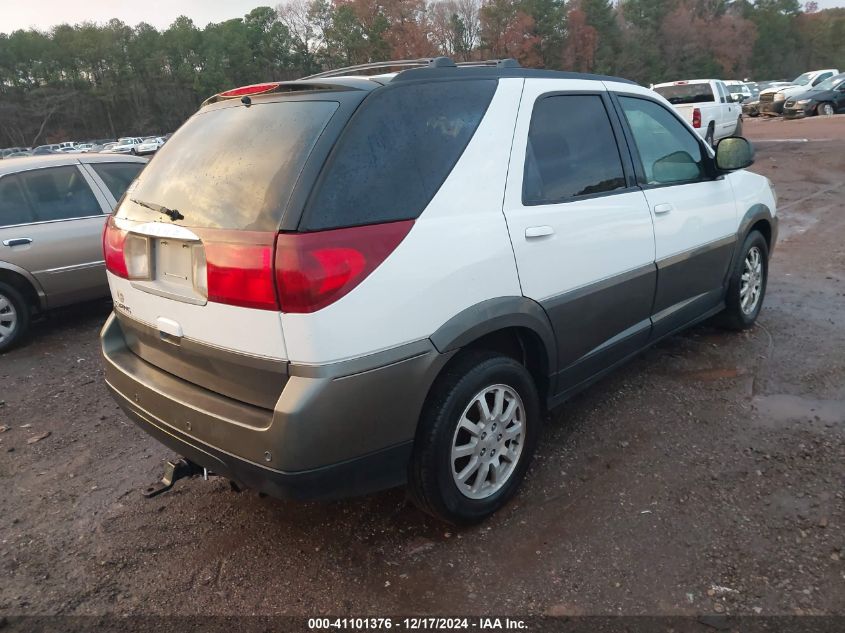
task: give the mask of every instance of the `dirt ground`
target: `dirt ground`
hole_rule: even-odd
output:
[[[0,456],[0,615],[31,614],[588,614],[845,614],[845,225],[845,117],[791,122],[747,120],[744,134],[759,141],[755,170],[776,182],[782,220],[765,305],[757,327],[745,334],[726,333],[706,324],[659,344],[550,415],[534,466],[519,497],[490,521],[470,529],[449,528],[417,512],[400,490],[331,504],[285,502],[231,491],[225,481],[191,479],[153,501],[142,497],[139,490],[159,477],[169,452],[130,423],[106,394],[96,338],[109,308],[102,304],[65,311],[37,323],[31,344],[0,357]]]

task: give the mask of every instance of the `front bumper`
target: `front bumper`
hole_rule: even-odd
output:
[[[134,422],[164,445],[197,464],[247,487],[281,498],[326,499],[354,496],[404,484],[421,407],[432,381],[451,354],[439,354],[428,341],[418,343],[414,349],[397,349],[395,361],[362,371],[360,364],[341,363],[290,369],[290,374],[273,411],[231,399],[165,372],[135,355],[127,346],[119,321],[111,314],[101,334],[106,384],[118,404]]]
[[[783,117],[789,119],[802,118],[813,115],[815,112],[816,103],[811,105],[803,106],[794,105],[792,106],[785,106],[783,110]]]
[[[760,114],[771,115],[781,115],[784,109],[785,100],[780,100],[782,101],[760,102],[758,106],[758,110]]]

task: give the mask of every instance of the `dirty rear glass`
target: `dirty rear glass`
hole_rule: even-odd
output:
[[[286,203],[305,162],[321,133],[338,107],[337,101],[284,101],[214,109],[195,115],[160,149],[126,196],[127,201],[120,207],[118,215],[141,221],[166,220],[165,216],[128,201],[133,199],[179,211],[185,218],[178,223],[186,226],[264,231],[277,230]]]
[[[390,86],[375,91],[367,98],[348,124],[326,165],[304,215],[302,229],[311,231],[417,218],[427,206],[452,170],[475,132],[491,101],[497,85],[496,80],[467,80]]]
[[[709,83],[703,83],[701,84],[687,84],[655,87],[654,90],[672,104],[687,104],[708,102],[712,102],[716,101],[713,91]]]

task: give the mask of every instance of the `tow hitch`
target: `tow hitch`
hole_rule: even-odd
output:
[[[145,497],[151,498],[171,489],[176,481],[180,479],[196,476],[202,474],[205,480],[211,474],[208,470],[184,458],[168,461],[165,467],[164,473],[160,481],[146,488],[143,492]]]

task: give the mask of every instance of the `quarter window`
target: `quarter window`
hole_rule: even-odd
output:
[[[662,106],[652,101],[638,98],[620,97],[619,100],[634,137],[635,144],[642,163],[645,177],[645,184],[658,185],[700,181],[705,176],[704,157],[699,140],[676,117]]]
[[[140,163],[129,163],[93,163],[90,165],[103,181],[116,200],[119,200],[133,180],[137,177],[144,165]]]
[[[608,115],[601,97],[597,95],[563,95],[541,98],[534,107],[528,135],[523,181],[523,203],[527,205],[560,203],[581,196],[604,193],[625,188],[626,184],[620,155]]]
[[[0,178],[0,227],[5,226],[11,226],[29,223],[33,221],[31,210],[22,192],[17,176],[11,175]]]
[[[73,165],[52,168],[38,169],[20,174],[21,183],[32,205],[36,221],[45,221],[69,219],[100,215],[103,211],[79,169]]]

